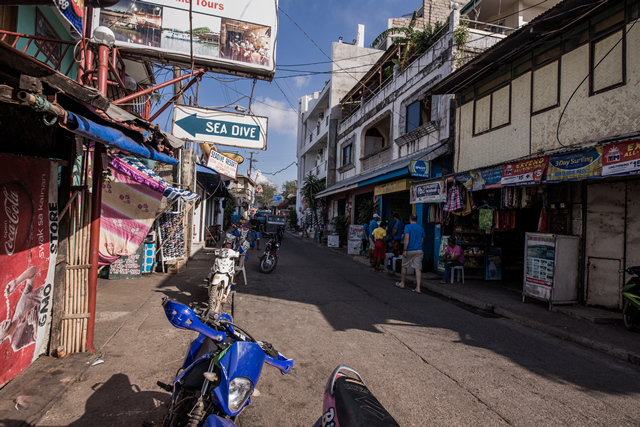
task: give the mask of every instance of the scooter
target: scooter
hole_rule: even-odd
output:
[[[398,427],[400,426],[370,391],[357,371],[345,365],[339,365],[333,372],[327,383],[324,394],[323,415],[314,425],[314,427]],[[345,372],[354,373],[357,378],[346,376]]]
[[[620,273],[625,272],[631,276],[628,282],[622,289],[622,296],[624,300],[623,305],[623,322],[626,329],[630,331],[635,330],[640,324],[640,266],[636,266],[623,270],[619,270]]]
[[[236,271],[236,260],[242,256],[247,256],[247,251],[251,245],[248,241],[244,240],[236,250],[228,248],[215,249],[214,253],[216,257],[207,279],[208,285],[208,307],[215,312],[220,312],[223,304],[227,301],[229,296],[235,285]]]
[[[166,317],[176,328],[196,331],[200,334],[191,344],[181,369],[170,385],[159,381],[158,386],[172,394],[170,406],[162,427],[234,427],[239,415],[245,407],[251,403],[251,397],[259,394],[256,389],[264,362],[275,367],[284,375],[292,370],[293,360],[285,357],[266,342],[256,341],[245,331],[231,321],[231,317],[225,313],[212,315],[211,311],[197,313],[189,307],[164,297],[162,301]]]
[[[278,256],[277,251],[280,246],[280,238],[279,233],[275,233],[271,239],[267,243],[265,247],[265,251],[260,259],[259,265],[261,273],[269,273],[273,271],[277,265],[278,261]]]

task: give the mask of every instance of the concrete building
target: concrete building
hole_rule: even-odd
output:
[[[248,220],[250,210],[255,200],[255,190],[256,186],[254,181],[250,177],[242,175],[238,175],[236,179],[230,180],[228,186],[228,190],[231,196],[235,198],[236,202],[236,210],[232,218],[234,222],[239,220],[241,216]]]
[[[367,72],[383,53],[379,49],[364,48],[364,25],[358,25],[357,39],[352,44],[343,42],[341,37],[339,42],[332,43],[331,58],[331,76],[321,91],[299,98],[298,111],[299,118],[296,149],[298,160],[298,188],[296,196],[296,208],[300,217],[304,210],[300,191],[304,181],[304,177],[310,173],[326,180],[328,186],[333,185],[335,179],[336,159],[336,132],[340,114],[339,101]]]
[[[456,94],[457,100],[454,169],[456,182],[464,182],[467,176],[488,177],[488,171],[497,170],[502,176],[494,184],[503,188],[490,190],[484,179],[471,185],[476,204],[494,205],[497,214],[508,211],[515,221],[514,228],[491,234],[491,241],[502,248],[504,268],[516,270],[516,278],[533,274],[524,250],[525,233],[538,231],[580,237],[580,255],[576,265],[575,300],[588,304],[613,308],[622,306],[621,288],[625,278],[617,270],[640,264],[640,257],[634,249],[640,235],[637,218],[640,214],[640,206],[635,195],[640,189],[638,151],[640,140],[640,58],[633,53],[640,47],[640,27],[635,25],[639,15],[639,4],[613,0],[597,7],[582,0],[565,0],[471,61],[464,67],[441,82],[433,92],[437,94]],[[532,202],[517,206],[507,206],[519,196]],[[505,192],[515,192],[516,196],[505,203]],[[460,230],[473,228],[460,218]],[[555,271],[551,265],[546,268],[552,278]],[[579,8],[579,15],[570,12]]]

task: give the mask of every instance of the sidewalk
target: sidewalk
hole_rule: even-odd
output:
[[[522,288],[515,289],[506,286],[500,282],[491,282],[475,280],[465,280],[464,284],[457,282],[453,284],[441,284],[439,277],[433,273],[422,273],[421,287],[423,291],[429,291],[476,308],[485,312],[492,313],[512,320],[523,325],[555,336],[640,366],[640,335],[636,332],[629,332],[623,327],[621,313],[598,308],[582,306],[553,306],[550,312],[548,303],[530,298],[523,304]],[[288,235],[342,254],[358,262],[368,266],[369,262],[361,256],[348,255],[346,248],[329,248],[309,238],[289,233]],[[415,285],[415,277],[408,276],[405,290],[398,289],[399,292],[412,289]],[[386,275],[392,283],[399,280],[399,273],[387,273]]]

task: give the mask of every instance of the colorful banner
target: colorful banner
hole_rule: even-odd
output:
[[[0,309],[0,387],[26,369],[38,356],[46,351],[49,338],[55,268],[58,245],[58,208],[57,204],[58,172],[57,164],[48,160],[0,154],[0,162],[3,166],[0,170],[0,225],[3,231],[0,235],[0,283],[2,287]]]
[[[468,172],[455,177],[456,181],[460,182],[470,191],[477,191],[485,189],[500,188],[502,176],[503,165],[498,166],[475,171]]]
[[[532,284],[552,287],[554,282],[554,278],[556,239],[554,235],[532,234],[528,233],[526,237],[526,261],[525,282]]]
[[[501,182],[501,186],[520,185],[531,185],[540,184],[544,174],[548,161],[548,156],[545,156],[518,162],[505,164],[503,167]]]
[[[594,177],[600,177],[602,170],[602,147],[597,147],[575,153],[554,155],[549,158],[549,163],[546,175],[546,182],[551,183],[566,181],[581,180]]]
[[[423,203],[437,203],[444,202],[446,198],[446,185],[443,179],[438,181],[412,184],[410,204]]]
[[[628,175],[640,173],[640,140],[632,140],[634,141],[625,142],[602,147],[602,176]]]
[[[409,171],[411,176],[413,177],[426,178],[430,178],[430,172],[431,168],[430,161],[417,161],[413,160],[409,166]]]
[[[350,224],[349,229],[348,240],[355,239],[362,239],[363,233],[363,225]]]
[[[84,0],[54,0],[54,3],[63,17],[70,23],[74,31],[70,31],[70,33],[74,38],[79,39],[83,31],[84,4]]]

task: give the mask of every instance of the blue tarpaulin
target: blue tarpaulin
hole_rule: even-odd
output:
[[[200,184],[205,188],[207,192],[215,197],[225,197],[228,195],[228,191],[225,185],[222,181],[219,173],[203,165],[196,164],[197,179]]]
[[[169,156],[158,151],[147,145],[134,140],[118,129],[96,123],[74,113],[68,112],[68,123],[65,128],[73,133],[108,146],[126,151],[134,155],[170,164],[177,164],[177,160]]]

